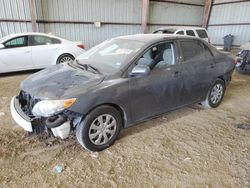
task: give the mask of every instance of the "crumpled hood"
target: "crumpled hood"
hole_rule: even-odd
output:
[[[104,75],[96,74],[84,70],[73,68],[66,64],[52,66],[36,73],[30,76],[21,83],[21,89],[28,93],[32,96],[36,98],[45,99],[61,99],[67,97],[74,97],[78,94],[82,93],[92,86],[99,84],[104,79]]]

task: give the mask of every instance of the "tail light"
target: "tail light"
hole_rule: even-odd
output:
[[[80,44],[76,46],[80,48],[82,49],[85,49],[85,46],[83,44]]]
[[[237,62],[237,58],[233,58],[232,63],[236,65],[238,61]]]

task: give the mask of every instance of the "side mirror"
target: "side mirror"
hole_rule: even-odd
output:
[[[0,43],[0,49],[2,49],[6,47],[4,45]]]
[[[129,73],[130,77],[141,77],[146,76],[150,74],[150,70],[149,66],[145,65],[136,65],[132,70],[130,74]]]

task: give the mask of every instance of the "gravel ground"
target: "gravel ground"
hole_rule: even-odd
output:
[[[157,118],[122,131],[118,139],[113,146],[99,153],[90,153],[83,149],[75,140],[74,136],[65,140],[61,140],[44,136],[29,137],[15,123],[11,118],[9,104],[12,96],[18,93],[20,81],[27,77],[30,73],[25,73],[2,75],[0,79],[0,187],[151,187],[224,187],[250,187],[250,129],[239,129],[234,126],[239,123],[250,123],[250,76],[234,73],[232,81],[226,92],[225,97],[221,105],[215,109],[204,109],[197,105],[186,107],[169,113]],[[62,167],[62,173],[55,173],[53,169],[57,164]]]

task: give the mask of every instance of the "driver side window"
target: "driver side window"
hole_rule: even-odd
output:
[[[146,51],[142,56],[137,63],[139,65],[145,65],[149,66],[151,70],[164,69],[170,66],[175,64],[174,45],[172,42],[168,42],[166,43],[162,43],[155,46]]]

